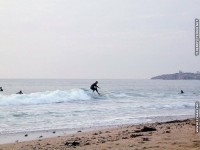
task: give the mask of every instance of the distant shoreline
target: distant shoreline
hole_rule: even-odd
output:
[[[181,71],[178,72],[180,73],[169,74],[165,74],[156,76],[151,78],[151,79],[155,79],[170,80],[200,80],[200,72],[193,73],[189,73],[188,71],[188,73],[184,73]]]

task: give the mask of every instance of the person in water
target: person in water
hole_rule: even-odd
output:
[[[0,87],[0,91],[3,91],[2,87]]]
[[[20,89],[20,91],[15,94],[23,94],[23,93]]]
[[[97,89],[98,88],[100,87],[97,86],[98,82],[97,80],[96,82],[91,85],[90,88],[93,92],[96,91],[100,96],[100,94]]]
[[[183,90],[182,89],[180,93],[183,94],[184,94]]]

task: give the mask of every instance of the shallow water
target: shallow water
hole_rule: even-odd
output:
[[[0,93],[0,134],[30,131],[57,129],[75,130],[93,127],[97,127],[133,123],[138,123],[151,121],[159,117],[164,117],[193,116],[195,101],[200,100],[200,81],[192,81],[180,80],[176,81],[162,80],[98,80],[99,82],[101,97],[97,93],[93,93],[89,88],[90,86],[96,80],[25,80],[1,80],[0,81],[0,86],[2,86],[5,91]],[[21,95],[14,94],[20,90],[21,90],[25,93]],[[185,94],[178,94],[180,90],[184,90]]]

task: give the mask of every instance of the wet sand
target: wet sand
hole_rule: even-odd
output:
[[[118,127],[85,132],[79,131],[77,133],[65,136],[59,136],[51,138],[45,138],[40,136],[38,140],[22,142],[15,141],[15,143],[7,144],[0,144],[0,150],[69,150],[75,149],[80,150],[129,150],[141,150],[145,149],[152,150],[167,150],[165,149],[174,150],[200,150],[200,133],[195,133],[195,123],[194,119],[186,119],[184,120],[177,120],[165,122],[148,123],[144,124],[134,125],[125,125]],[[28,134],[23,136],[29,136]],[[53,133],[56,134],[56,131]]]

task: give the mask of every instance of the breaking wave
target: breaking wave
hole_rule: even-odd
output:
[[[17,105],[32,105],[45,104],[56,103],[60,103],[72,101],[82,101],[86,100],[95,99],[97,96],[95,94],[88,90],[84,89],[70,89],[72,90],[64,91],[58,90],[54,91],[50,91],[40,92],[27,94],[17,95],[19,94],[5,95],[0,95],[0,106]]]

